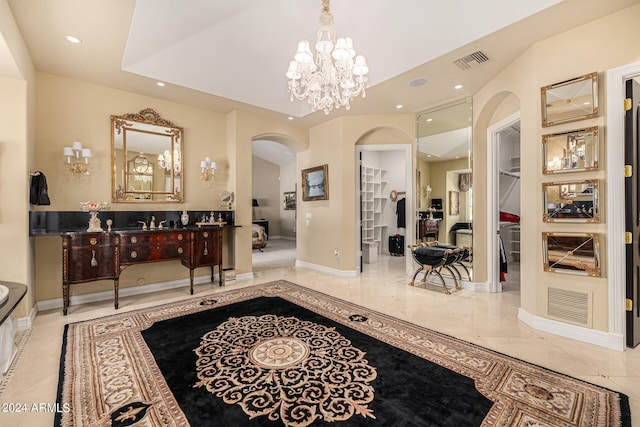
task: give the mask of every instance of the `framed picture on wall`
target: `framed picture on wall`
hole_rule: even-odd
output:
[[[302,170],[302,201],[329,200],[328,164]]]
[[[283,199],[284,210],[295,210],[296,208],[296,192],[294,191],[292,192],[284,192]]]
[[[459,192],[457,191],[449,191],[449,215],[459,215]]]

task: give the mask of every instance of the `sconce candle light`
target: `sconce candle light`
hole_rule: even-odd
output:
[[[210,157],[206,157],[200,164],[201,170],[201,180],[205,181],[209,181],[213,179],[217,168],[216,162],[212,162]]]
[[[71,147],[63,147],[63,155],[66,157],[65,164],[70,172],[79,173],[89,174],[89,160],[92,156],[91,150],[87,148],[83,148],[81,142],[75,141]]]

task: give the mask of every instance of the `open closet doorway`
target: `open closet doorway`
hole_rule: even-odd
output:
[[[296,153],[289,147],[279,142],[265,138],[252,141],[252,267],[254,273],[261,270],[276,268],[287,268],[295,265],[296,255],[296,209],[297,191]]]
[[[491,278],[490,290],[496,292],[520,290],[520,259],[521,255],[520,234],[520,204],[521,199],[520,182],[520,119],[518,112],[489,128],[493,162],[494,166],[491,170],[493,181],[493,196],[492,235],[497,237],[492,240],[491,253],[495,255]]]
[[[411,144],[356,145],[357,172],[359,176],[357,190],[359,194],[357,226],[358,234],[358,249],[360,253],[359,272],[388,270],[390,268],[409,270],[412,258],[406,252],[407,244],[413,243],[413,223],[411,214],[413,203],[413,182],[411,172]]]

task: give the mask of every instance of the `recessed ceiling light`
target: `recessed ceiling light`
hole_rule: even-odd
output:
[[[409,82],[409,86],[414,87],[418,87],[423,85],[427,83],[429,81],[425,78],[417,78]]]
[[[167,85],[163,82],[158,81],[156,84],[157,86],[164,87]]]
[[[454,85],[454,89],[458,90],[464,87],[462,86],[464,85],[458,84],[455,86]]]
[[[427,118],[426,120],[427,122],[431,122],[434,120],[431,118]]]
[[[403,105],[402,104],[398,104],[397,106],[396,104],[396,109],[402,109],[403,107]]]
[[[70,43],[78,44],[82,43],[82,40],[79,38],[75,36],[71,35],[66,35],[65,37],[67,41],[72,42]]]
[[[293,120],[294,119],[291,115],[290,117],[289,115],[288,120]]]

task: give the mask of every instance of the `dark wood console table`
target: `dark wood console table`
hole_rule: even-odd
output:
[[[224,275],[222,269],[222,227],[209,227],[201,229],[190,228],[178,229],[152,230],[145,231],[135,230],[116,231],[111,233],[101,232],[71,232],[62,234],[63,260],[63,315],[67,314],[69,303],[69,285],[107,279],[114,280],[114,307],[118,310],[119,277],[122,271],[130,265],[176,260],[180,260],[190,271],[190,294],[194,293],[194,269],[203,266],[211,266],[211,277],[212,283],[214,278],[214,267],[218,265],[219,285],[224,287]]]

